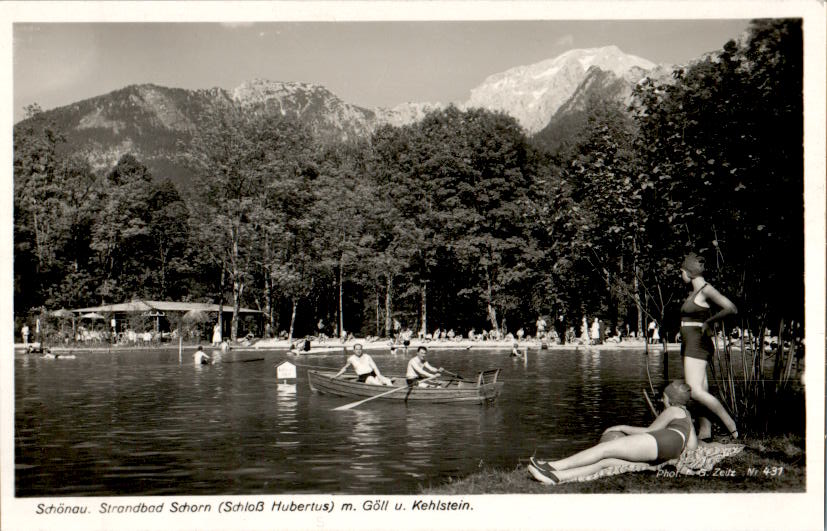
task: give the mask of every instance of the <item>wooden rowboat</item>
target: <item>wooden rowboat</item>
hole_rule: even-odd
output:
[[[504,384],[497,381],[499,369],[491,369],[479,373],[475,379],[460,379],[442,375],[439,379],[432,380],[432,385],[427,387],[416,386],[388,394],[377,399],[423,403],[443,403],[466,402],[483,403],[495,400]],[[355,375],[347,375],[334,379],[335,371],[308,370],[309,383],[312,391],[324,394],[355,398],[369,398],[390,391],[392,387],[362,383],[357,381]],[[397,387],[408,387],[405,376],[392,377],[393,385]]]
[[[228,363],[235,363],[246,362],[261,361],[265,359],[261,353],[232,349],[223,353],[217,350],[213,351],[212,355],[215,362]]]

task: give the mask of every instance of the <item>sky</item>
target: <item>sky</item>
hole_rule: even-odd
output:
[[[465,102],[473,89],[491,74],[554,57],[570,49],[615,45],[625,52],[659,63],[678,64],[720,47],[729,39],[735,38],[749,26],[745,19],[713,20],[586,21],[458,21],[215,23],[14,23],[12,32],[14,122],[23,117],[23,106],[36,103],[47,110],[142,82],[187,89],[220,87],[229,90],[253,78],[321,84],[348,103],[369,107],[389,107],[406,102]]]

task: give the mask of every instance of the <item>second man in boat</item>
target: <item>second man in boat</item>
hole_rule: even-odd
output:
[[[417,355],[408,362],[406,376],[407,381],[409,386],[419,385],[428,387],[428,383],[417,383],[421,380],[435,377],[444,370],[441,368],[436,368],[432,366],[426,361],[427,347],[423,346],[419,346],[417,350]]]

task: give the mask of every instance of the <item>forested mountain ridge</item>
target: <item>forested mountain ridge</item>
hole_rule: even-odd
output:
[[[632,103],[634,90],[637,85],[644,80],[655,80],[661,83],[670,83],[672,67],[658,66],[648,70],[644,70],[638,67],[633,67],[620,74],[591,65],[582,81],[567,100],[555,112],[546,125],[532,137],[535,145],[551,153],[557,154],[577,143],[581,133],[587,126],[587,118],[595,107],[608,103],[613,104],[621,109],[627,110]]]
[[[98,174],[109,171],[123,154],[132,154],[148,166],[156,178],[168,178],[180,186],[189,185],[192,179],[191,170],[181,158],[181,152],[191,145],[193,135],[207,126],[207,122],[215,116],[234,108],[252,115],[264,115],[282,119],[298,119],[321,138],[336,141],[356,136],[363,137],[369,134],[376,119],[375,112],[347,104],[321,86],[298,83],[282,83],[254,80],[229,91],[218,88],[194,91],[147,84],[129,86],[116,91],[41,113],[66,135],[61,148],[64,152],[81,155]],[[16,125],[16,129],[26,125],[25,120]]]
[[[232,90],[218,88],[194,90],[164,87],[151,84],[132,85],[115,91],[44,112],[44,117],[65,133],[66,141],[60,149],[83,156],[97,173],[108,172],[122,155],[130,153],[146,164],[156,178],[169,178],[178,185],[186,187],[192,180],[192,170],[181,159],[181,151],[191,145],[193,134],[204,128],[209,117],[234,108],[251,115],[301,121],[316,138],[329,142],[365,139],[380,125],[403,126],[421,120],[429,111],[445,109],[442,103],[404,103],[390,109],[383,108],[369,109],[347,103],[321,85],[297,82],[283,82],[253,79]],[[569,51],[555,58],[492,75],[471,91],[470,99],[458,107],[465,109],[477,107],[503,112],[514,117],[530,134],[562,122],[582,109],[583,93],[598,79],[609,78],[601,85],[613,84],[613,91],[603,91],[603,96],[626,101],[635,83],[657,66],[645,59],[625,54],[615,47],[611,47]]]

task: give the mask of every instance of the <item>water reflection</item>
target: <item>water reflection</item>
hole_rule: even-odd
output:
[[[351,416],[352,428],[347,438],[354,451],[352,459],[348,467],[350,472],[356,481],[364,483],[381,476],[379,469],[380,457],[383,453],[382,449],[387,443],[380,434],[382,419],[378,413],[369,409],[363,410],[353,410]]]
[[[369,409],[353,409],[351,419],[353,427],[347,438],[352,444],[358,448],[366,448],[375,443],[377,439],[379,425],[379,418],[377,413]]]
[[[415,493],[420,486],[466,475],[488,464],[509,469],[536,451],[544,455],[563,455],[593,442],[595,435],[610,422],[641,423],[649,414],[640,394],[646,383],[646,362],[656,381],[661,371],[660,362],[636,352],[532,351],[527,359],[515,363],[505,351],[434,351],[430,361],[472,379],[482,369],[500,367],[505,386],[497,402],[489,407],[472,404],[410,404],[377,400],[348,411],[331,411],[353,399],[310,393],[305,368],[299,367],[296,384],[277,384],[271,368],[284,357],[278,353],[264,353],[265,361],[199,366],[178,362],[177,349],[166,352],[80,353],[77,359],[63,362],[20,356],[15,359],[15,483],[17,496],[66,495],[311,493],[316,492],[371,493]],[[407,356],[380,351],[372,356],[385,374],[404,374]],[[342,353],[313,357],[311,364],[339,368],[343,363]],[[678,354],[669,358],[671,375],[681,374]]]
[[[299,433],[300,423],[297,413],[298,408],[297,389],[297,384],[280,383],[276,383],[276,394],[274,406],[277,412],[277,420],[278,428],[274,445],[278,447],[295,447],[301,444]]]

